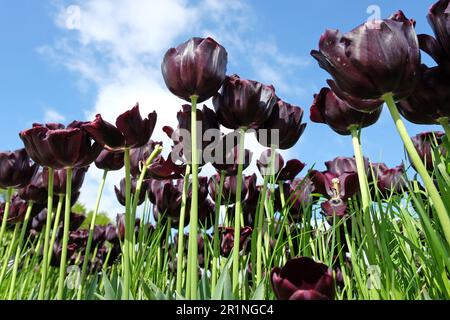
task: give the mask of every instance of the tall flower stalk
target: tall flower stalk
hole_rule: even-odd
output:
[[[242,178],[245,150],[244,144],[245,140],[245,136],[246,128],[240,128],[239,132],[238,165],[236,196],[235,214],[234,221],[234,238],[233,253],[232,284],[232,288],[236,298],[240,295],[239,287],[239,272],[240,266],[239,262],[240,234],[241,228],[242,204]]]
[[[198,264],[198,244],[197,240],[198,218],[198,168],[199,162],[198,155],[199,157],[197,142],[197,102],[198,96],[194,95],[191,98],[191,156],[192,178],[192,187],[190,219],[190,228],[188,242],[188,269],[190,289],[190,299],[197,300],[198,274],[197,266]]]
[[[450,218],[446,208],[434,183],[412,142],[405,125],[400,116],[392,94],[385,94],[383,97],[388,107],[395,124],[398,132],[410,157],[412,163],[423,180],[424,183],[440,221],[447,242],[450,246]]]
[[[49,245],[49,241],[52,218],[53,206],[53,194],[54,174],[54,170],[49,167],[48,170],[49,175],[48,176],[48,188],[47,211],[47,216],[46,220],[44,237],[43,252],[43,258],[41,268],[41,278],[38,299],[42,301],[45,297],[46,284],[48,268],[49,264],[48,261],[49,249],[50,251]]]
[[[5,202],[5,208],[2,219],[2,223],[0,229],[0,244],[2,244],[4,238],[4,234],[6,227],[6,225],[9,214],[11,204],[11,200],[13,191],[13,188],[9,187],[8,186],[7,190]]]
[[[59,273],[57,299],[62,300],[63,299],[64,289],[65,285],[64,285],[66,273],[67,255],[67,249],[69,237],[70,218],[71,210],[72,182],[73,168],[66,168],[66,184],[65,207],[63,233],[63,237],[61,259]]]

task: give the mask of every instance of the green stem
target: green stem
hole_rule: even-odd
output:
[[[151,165],[154,160],[162,151],[162,147],[159,145],[157,145],[149,157],[146,161],[141,171],[140,176],[137,182],[136,187],[135,193],[133,197],[131,215],[131,223],[136,220],[136,216],[137,208],[140,196],[147,171],[148,167]],[[134,248],[135,246],[134,231],[133,234],[131,246],[131,264],[134,260],[135,256],[135,252]],[[131,229],[134,230],[134,225]]]
[[[183,269],[184,263],[183,265],[184,255],[184,228],[186,212],[186,206],[187,196],[189,184],[190,170],[190,166],[187,164],[184,179],[183,190],[181,207],[180,212],[180,216],[178,232],[178,237],[177,260],[177,270],[176,289],[177,293],[181,295],[183,283]]]
[[[215,205],[215,219],[214,230],[213,247],[214,251],[213,252],[212,273],[211,277],[212,279],[211,292],[214,292],[217,282],[218,276],[218,264],[220,253],[220,248],[219,227],[220,209],[224,183],[225,177],[225,171],[221,171],[220,175],[220,179],[218,193],[216,194]]]
[[[30,201],[27,209],[22,227],[20,236],[15,255],[11,281],[10,283],[8,296],[8,300],[12,300],[13,293],[14,291],[18,268],[22,249],[23,243],[25,236],[28,224],[33,206],[33,202],[31,201]]]
[[[131,172],[130,157],[130,149],[126,148],[124,152],[125,172],[126,189],[125,192],[125,205],[126,209],[125,216],[125,240],[123,246],[123,257],[124,279],[123,297],[125,300],[129,300],[129,295],[131,287],[131,260],[130,262],[131,249],[134,227],[135,226],[131,227],[131,195],[131,177],[130,170]]]
[[[53,193],[54,173],[54,169],[48,168],[48,188],[47,211],[47,216],[44,236],[42,268],[40,285],[38,297],[39,300],[43,300],[45,295],[46,285],[48,266],[49,266],[48,261],[48,253],[50,249],[49,246],[49,239],[52,219],[53,205]]]
[[[290,251],[290,257],[293,258],[294,252],[294,248],[290,230],[288,220],[288,214],[286,207],[286,202],[284,193],[284,189],[283,182],[279,182],[279,186],[280,198],[282,207],[283,221],[282,223],[284,227],[286,234],[288,238],[288,243]]]
[[[3,261],[2,268],[0,274],[0,287],[3,283],[4,277],[6,273],[11,255],[14,250],[15,250],[16,246],[16,238],[18,230],[19,224],[16,224],[13,233],[11,240],[7,247],[6,253],[7,254],[3,256]]]
[[[351,132],[354,151],[355,159],[356,163],[361,194],[364,225],[366,230],[367,236],[367,240],[368,248],[367,253],[370,264],[375,264],[375,245],[374,236],[370,211],[371,200],[368,183],[365,167],[364,159],[357,127],[353,126],[350,130]]]
[[[73,172],[73,168],[66,168],[66,184],[65,207],[63,235],[62,250],[61,257],[59,274],[58,285],[57,300],[62,300],[63,298],[65,278],[66,274],[67,254],[67,249],[69,237],[70,218],[71,208],[72,179]]]
[[[53,248],[56,241],[56,236],[58,231],[58,227],[60,220],[60,216],[62,211],[62,207],[64,203],[65,196],[64,194],[60,194],[59,196],[56,213],[53,225],[52,233],[49,247],[52,248],[49,252],[48,257],[48,264],[50,264],[52,258],[53,252]]]
[[[446,148],[449,149],[450,149],[450,130],[449,119],[445,117],[446,118],[442,118],[438,119],[439,124],[440,123],[444,130],[446,135]]]
[[[198,245],[197,240],[198,218],[198,156],[197,135],[196,110],[198,96],[192,96],[191,99],[192,106],[191,107],[191,139],[192,185],[191,207],[190,216],[189,248],[188,253],[188,272],[190,275],[190,297],[193,301],[197,299],[198,275],[197,264],[198,266]]]
[[[267,185],[269,181],[269,175],[264,175],[264,181],[261,194],[261,197],[258,209],[257,228],[256,230],[257,234],[257,243],[256,274],[256,287],[260,284],[262,280],[262,253],[263,247],[262,242],[263,236],[264,214],[265,204],[267,189]]]
[[[5,206],[4,214],[3,214],[1,226],[0,231],[0,244],[4,243],[3,242],[4,233],[6,229],[7,221],[9,214],[10,209],[11,201],[13,190],[12,188],[7,188],[7,192]]]
[[[244,158],[244,153],[245,130],[241,128],[239,131],[239,135],[240,139],[239,143],[238,164],[238,173],[237,177],[236,198],[235,215],[234,228],[234,235],[233,258],[232,281],[232,288],[236,298],[240,297],[239,296],[239,264],[240,230],[241,225],[240,220],[242,209],[242,204],[241,200],[242,194],[242,177]]]
[[[422,178],[424,182],[430,198],[439,218],[447,242],[450,246],[450,219],[446,208],[432,179],[428,173],[425,166],[417,152],[404,124],[399,113],[392,94],[388,94],[383,97],[389,109],[398,131],[407,151],[416,170]]]
[[[90,223],[89,234],[82,266],[81,277],[81,281],[77,295],[77,300],[81,300],[82,291],[84,284],[90,254],[95,227],[95,225],[99,208],[100,202],[103,192],[108,172],[109,171],[105,170],[104,171],[102,179],[97,197],[94,211]]]

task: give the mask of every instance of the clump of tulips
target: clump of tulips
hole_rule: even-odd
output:
[[[38,124],[20,133],[25,149],[0,153],[0,188],[5,190],[0,210],[0,298],[17,299],[113,299],[164,298],[168,299],[273,298],[288,300],[423,298],[449,298],[450,209],[446,200],[450,197],[449,147],[450,85],[449,0],[440,0],[430,8],[429,17],[435,36],[415,34],[415,22],[399,11],[387,19],[367,22],[344,34],[336,30],[326,30],[312,55],[333,79],[314,96],[310,110],[310,121],[327,125],[338,134],[351,137],[354,153],[351,157],[340,156],[325,163],[325,171],[309,167],[298,159],[285,160],[281,152],[295,147],[306,128],[303,108],[280,99],[273,86],[227,72],[227,50],[212,38],[193,38],[166,52],[161,65],[162,76],[170,92],[184,101],[178,112],[176,127],[164,126],[163,130],[173,143],[169,147],[151,139],[157,123],[156,111],[142,117],[139,104],[119,115],[113,125],[99,114],[90,122],[75,121],[66,126],[58,123]],[[388,108],[410,160],[392,168],[364,157],[361,139],[364,129],[377,123],[385,103]],[[94,209],[88,214],[76,210],[86,173],[95,167],[103,172]],[[123,171],[124,177],[114,185],[117,202],[116,222],[101,222],[100,206],[108,175],[111,171]],[[410,138],[401,116],[416,124],[441,124],[445,132],[426,132]],[[260,155],[244,148],[246,137],[251,133],[265,149]],[[430,67],[421,64],[421,49],[432,57],[438,66]],[[371,272],[374,265],[382,270],[374,281]],[[256,162],[257,172],[249,172],[251,162]],[[216,171],[211,175],[204,168],[209,165]],[[75,280],[69,270],[77,270]]]

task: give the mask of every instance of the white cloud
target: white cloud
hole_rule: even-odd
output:
[[[45,112],[44,116],[44,120],[46,123],[59,122],[63,122],[66,120],[65,116],[52,109],[46,109]]]
[[[97,113],[101,113],[104,118],[111,121],[139,101],[142,113],[147,114],[155,109],[158,114],[158,122],[152,140],[164,140],[166,146],[171,145],[160,129],[165,125],[175,125],[176,113],[183,102],[172,95],[165,87],[160,70],[160,64],[164,53],[168,48],[177,44],[194,35],[212,36],[227,48],[230,60],[229,73],[245,59],[254,70],[253,75],[263,81],[279,86],[281,92],[301,92],[300,88],[290,85],[290,81],[281,75],[285,71],[303,67],[305,62],[301,59],[281,53],[273,39],[261,39],[256,43],[245,39],[245,33],[254,27],[256,20],[253,9],[242,0],[203,0],[191,3],[186,0],[92,0],[75,2],[79,7],[79,23],[76,30],[67,29],[67,19],[72,19],[73,10],[66,10],[69,4],[62,1],[55,2],[57,13],[55,20],[58,26],[67,31],[53,44],[40,47],[38,51],[55,63],[61,64],[80,77],[80,88],[84,90],[89,82],[95,85],[98,92],[94,108],[86,111],[86,118],[91,119]],[[93,206],[102,174],[93,168],[87,176],[81,199],[89,208]],[[121,173],[115,173],[109,179],[100,209],[109,212],[112,216],[116,214],[118,205],[115,199],[113,187],[120,177]],[[255,158],[263,148],[255,148],[255,139],[249,137],[247,145],[256,151]],[[248,53],[254,52],[255,48],[259,48],[256,57]]]

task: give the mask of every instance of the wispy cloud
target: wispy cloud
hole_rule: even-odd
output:
[[[73,12],[65,9],[74,2],[55,1],[56,12],[55,22],[63,30],[67,30],[54,43],[41,46],[38,50],[54,63],[58,63],[78,75],[84,87],[88,81],[98,90],[94,108],[86,111],[86,118],[92,118],[95,113],[101,113],[105,119],[112,120],[139,101],[143,114],[156,110],[158,114],[158,124],[152,139],[163,141],[166,146],[171,145],[161,129],[165,125],[174,125],[181,101],[168,92],[163,82],[160,70],[161,59],[167,49],[194,35],[213,36],[227,48],[230,57],[229,74],[238,66],[244,63],[252,67],[252,75],[263,81],[273,84],[282,92],[294,92],[301,93],[301,89],[287,79],[292,72],[307,65],[307,61],[281,52],[273,38],[259,39],[256,43],[246,38],[246,33],[254,27],[257,20],[254,12],[244,0],[204,0],[193,2],[185,0],[93,0],[75,2],[79,7],[79,24],[77,30],[67,29],[67,20]],[[100,177],[98,170],[90,170],[81,200],[89,206],[93,206]],[[115,215],[117,207],[111,183],[109,183],[101,209]],[[254,147],[257,143],[249,138],[249,146],[255,149],[257,158],[261,149]],[[111,177],[110,182],[117,182],[120,173]],[[255,47],[260,54],[254,55]]]
[[[44,121],[47,123],[58,122],[62,122],[66,121],[66,117],[58,112],[52,109],[46,109],[44,115]]]

